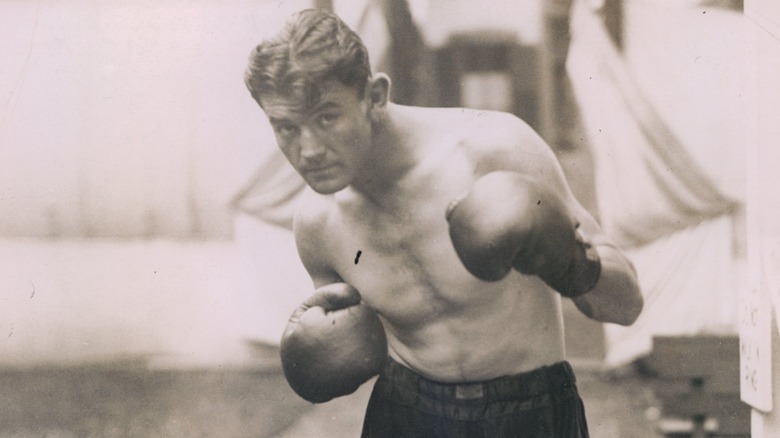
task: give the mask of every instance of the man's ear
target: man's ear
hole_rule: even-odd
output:
[[[369,79],[368,90],[368,97],[370,101],[372,109],[383,109],[388,104],[391,83],[390,78],[384,73],[376,73]]]

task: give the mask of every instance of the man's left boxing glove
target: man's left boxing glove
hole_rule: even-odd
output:
[[[464,265],[474,276],[487,281],[496,281],[502,279],[513,269],[525,274],[538,276],[556,291],[567,297],[577,297],[591,290],[599,279],[601,271],[600,257],[593,245],[588,242],[578,228],[578,224],[563,200],[554,192],[519,173],[499,171],[480,177],[467,194],[449,205],[446,214],[453,246]]]
[[[361,296],[355,288],[344,283],[335,283],[319,288],[295,310],[289,320],[281,340],[281,359],[285,376],[290,386],[299,396],[313,403],[322,403],[354,392],[361,385],[381,371],[388,357],[388,346],[383,326],[376,312],[369,306],[361,302]]]

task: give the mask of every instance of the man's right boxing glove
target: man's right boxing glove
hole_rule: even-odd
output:
[[[290,318],[281,340],[281,359],[285,376],[290,386],[299,396],[313,403],[321,403],[354,392],[358,387],[381,371],[388,357],[388,347],[383,325],[375,311],[361,301],[361,296],[356,289],[344,283],[334,283],[317,289],[314,294],[297,308]]]
[[[448,206],[447,213],[450,235],[455,249],[464,266],[476,277],[489,281],[496,281],[505,277],[512,268],[529,275],[537,275],[556,291],[567,297],[574,297],[584,294],[594,287],[600,275],[601,267],[600,259],[594,247],[587,242],[578,228],[578,224],[560,197],[553,192],[519,173],[502,171],[488,174],[478,179],[468,193]]]

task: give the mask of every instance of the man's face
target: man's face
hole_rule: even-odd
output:
[[[360,99],[355,89],[347,87],[335,80],[329,80],[320,87],[321,97],[312,107],[301,110],[297,103],[287,97],[279,95],[271,95],[262,97],[262,104],[276,135],[278,145],[292,165],[312,189],[323,194],[335,193],[351,184],[364,163],[371,145],[371,122],[369,113],[370,105],[368,99]]]

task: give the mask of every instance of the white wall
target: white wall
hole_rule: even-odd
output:
[[[277,344],[291,310],[313,289],[299,261],[289,231],[259,223],[252,218],[241,217],[236,220],[236,241],[178,241],[153,239],[127,241],[68,239],[52,242],[35,239],[0,239],[0,362],[0,366],[19,366],[136,360],[144,361],[152,367],[191,367],[242,366],[258,362],[248,340]]]
[[[0,235],[11,236],[226,236],[232,226],[226,203],[274,145],[264,118],[243,85],[242,75],[250,49],[276,28],[291,12],[309,4],[304,1],[168,1],[106,2],[83,0],[40,2],[9,0],[0,3],[0,187]]]

